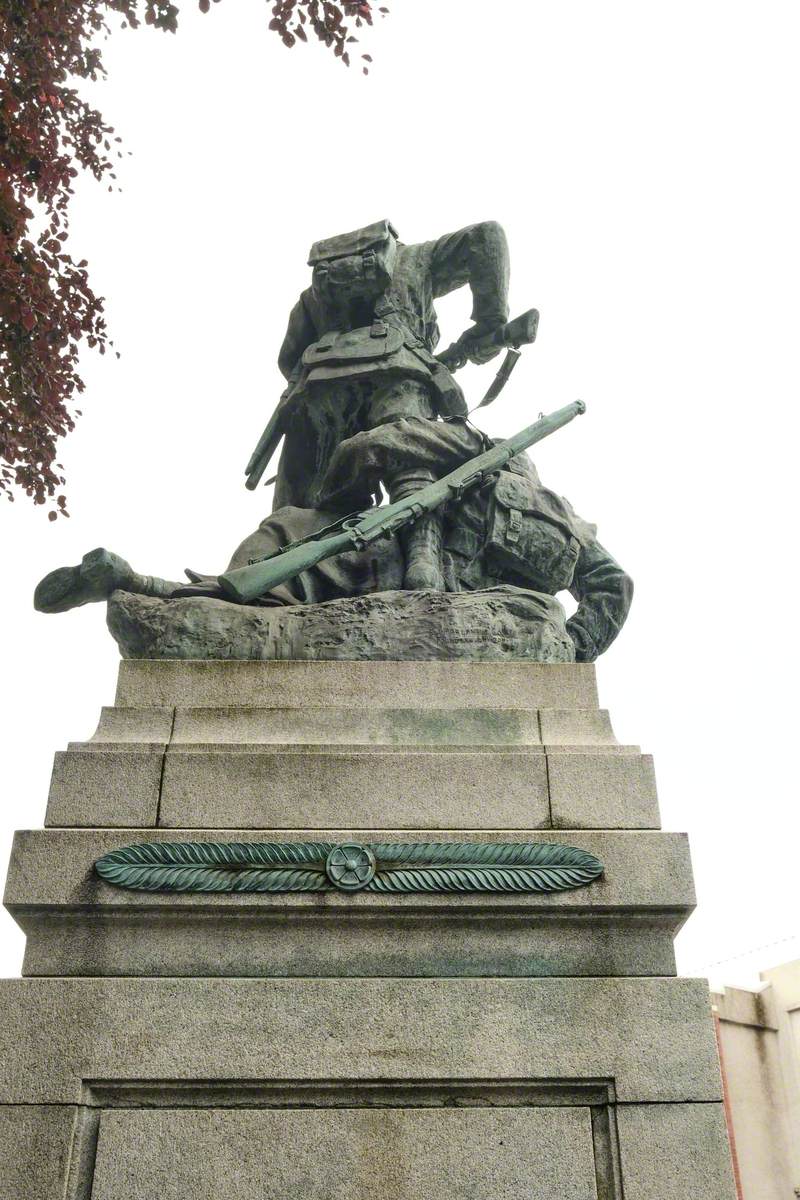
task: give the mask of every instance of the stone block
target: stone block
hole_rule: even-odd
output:
[[[608,711],[595,708],[577,709],[552,709],[542,708],[539,712],[541,742],[548,747],[558,748],[565,747],[592,747],[631,751],[632,747],[620,747],[614,734]]]
[[[276,750],[245,747],[209,748],[172,746],[165,757],[159,823],[162,827],[197,827],[279,829],[290,825],[321,829],[340,825],[344,816],[357,827],[380,828],[389,813],[395,828],[541,828],[550,824],[546,766],[542,749],[477,751],[445,750],[318,749]]]
[[[735,1200],[736,1195],[722,1103],[684,1103],[680,1104],[619,1105],[617,1109],[617,1123],[625,1200]]]
[[[594,664],[541,664],[520,661],[498,662],[351,662],[123,660],[120,664],[116,705],[134,707],[171,706],[249,706],[287,708],[323,707],[394,708],[499,708],[503,709],[588,708],[598,705]]]
[[[551,1080],[611,1080],[620,1103],[702,1102],[722,1099],[706,980],[629,978],[625,979],[124,979],[8,979],[0,981],[0,1103],[67,1104],[80,1102],[85,1080],[192,1081],[302,1081]]]
[[[595,1200],[595,1174],[589,1108],[460,1109],[440,1108],[236,1110],[106,1110],[101,1117],[92,1200],[131,1200],[156,1196],[163,1200],[219,1200],[251,1200],[255,1197],[303,1196],[305,1200],[397,1200],[402,1196],[424,1196],[432,1200],[470,1200],[478,1195],[505,1198],[523,1195],[532,1200],[552,1200],[555,1195],[576,1200]]]
[[[498,586],[481,592],[456,592],[391,590],[307,605],[246,606],[214,598],[186,597],[170,600],[119,591],[112,594],[107,604],[107,624],[125,659],[365,661],[496,661],[521,660],[549,663],[575,662],[575,646],[566,629],[564,608],[555,597],[515,587]]]
[[[427,906],[438,911],[444,903],[464,908],[513,905],[531,912],[541,909],[600,911],[609,914],[640,911],[652,918],[663,911],[688,912],[695,902],[687,835],[660,831],[505,830],[489,828],[482,830],[438,829],[434,840],[476,842],[541,841],[574,845],[596,855],[604,864],[604,874],[589,886],[561,892],[494,895],[455,893],[450,895],[410,894],[400,897],[384,893],[324,893],[325,905],[335,911],[339,905],[352,912],[364,907]],[[151,907],[192,907],[223,903],[236,908],[253,904],[252,894],[144,893],[113,887],[93,875],[93,862],[102,855],[134,842],[308,840],[357,841],[431,841],[430,831],[422,827],[377,829],[350,826],[321,829],[292,827],[270,832],[245,829],[198,828],[109,830],[63,829],[19,831],[14,836],[4,900],[13,912],[22,907],[136,907],[145,902]],[[321,895],[310,893],[276,893],[256,897],[259,907],[271,902],[303,911],[320,907]]]
[[[350,745],[451,746],[540,745],[536,710],[427,708],[417,709],[379,708],[306,707],[302,709],[235,706],[224,708],[180,708],[176,709],[172,741],[174,745],[248,744],[253,745]],[[138,710],[111,710],[128,713]]]
[[[231,910],[218,905],[204,909],[160,910],[129,908],[121,912],[24,913],[19,919],[27,935],[23,972],[27,976],[63,976],[350,977],[535,977],[675,975],[673,936],[661,920],[541,913],[482,910],[433,912],[427,907],[409,910],[306,913],[276,906]]]
[[[658,828],[660,824],[653,760],[651,755],[625,754],[549,752],[547,756],[550,800],[553,826],[557,828],[592,828],[625,829]]]
[[[144,838],[135,831],[57,831],[16,834],[4,902],[28,936],[24,968],[27,975],[82,975],[375,976],[666,975],[674,973],[673,936],[695,903],[687,843],[684,835],[655,832],[583,832],[489,831],[482,835],[449,830],[436,834],[441,840],[552,841],[578,845],[603,861],[605,874],[589,886],[559,893],[464,894],[260,894],[144,893],[105,885],[93,872],[93,862],[104,853]],[[264,836],[251,831],[148,830],[145,840],[252,841]],[[325,831],[328,840],[429,841],[426,831]],[[319,837],[319,830],[286,830],[280,840],[309,841]]]
[[[55,754],[45,824],[49,826],[118,827],[152,826],[156,825],[164,752],[160,747],[147,749],[73,749]]]
[[[12,853],[5,903],[28,934],[24,979],[0,982],[0,1194],[12,1200],[179,1200],[308,1194],[311,1200],[396,1200],[399,1195],[595,1200],[733,1200],[707,982],[674,978],[672,938],[695,902],[685,837],[660,832],[651,760],[616,742],[606,714],[597,708],[593,667],[512,662],[137,662],[122,663],[117,708],[105,709],[95,737],[56,756],[47,830],[18,834]],[[561,841],[598,855],[605,873],[588,887],[553,894],[167,894],[112,889],[92,872],[95,859],[113,849],[140,841],[319,841]]]
[[[175,710],[171,707],[151,707],[135,708],[103,707],[97,729],[87,745],[91,748],[96,745],[102,747],[109,745],[115,746],[132,744],[148,746],[147,748],[165,748],[171,737]],[[82,748],[82,744],[77,743],[75,748]]]
[[[0,1194],[8,1200],[59,1200],[63,1197],[76,1109],[70,1106],[26,1105],[0,1105]]]

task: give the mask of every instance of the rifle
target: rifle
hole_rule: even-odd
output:
[[[509,347],[509,351],[494,382],[478,407],[482,407],[495,399],[507,381],[519,356],[518,352],[519,346],[532,343],[536,337],[539,315],[537,309],[531,309],[485,337],[471,342],[457,341],[435,358],[452,372],[464,366],[468,359],[467,350],[472,348]],[[245,471],[247,488],[252,491],[258,486],[265,470],[284,434],[285,421],[289,413],[291,395],[294,389],[291,383],[281,397],[260,438],[249,460]]]
[[[307,538],[289,544],[273,554],[228,571],[219,577],[219,584],[226,596],[240,603],[248,603],[327,558],[346,551],[363,549],[381,537],[390,537],[400,529],[449,501],[460,499],[465,492],[481,485],[487,477],[499,470],[513,457],[562,427],[587,410],[585,404],[578,400],[540,419],[517,434],[464,463],[458,468],[400,501],[347,516]]]
[[[263,432],[248,462],[245,472],[246,476],[246,487],[250,490],[254,490],[258,485],[265,470],[284,434],[284,423],[288,410],[288,403],[292,388],[290,387],[284,391]]]

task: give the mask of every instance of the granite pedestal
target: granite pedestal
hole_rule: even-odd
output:
[[[716,1052],[706,982],[675,978],[673,938],[695,903],[686,838],[660,829],[652,761],[635,746],[620,746],[598,701],[593,666],[523,662],[123,661],[115,705],[104,710],[95,736],[56,754],[45,828],[16,835],[4,901],[28,937],[22,979],[3,981],[0,1035],[0,1191],[11,1200],[366,1200],[512,1200],[734,1200]],[[563,842],[598,856],[605,873],[588,886],[554,893],[383,894],[371,893],[176,894],[118,889],[96,877],[92,864],[104,854],[139,841]]]

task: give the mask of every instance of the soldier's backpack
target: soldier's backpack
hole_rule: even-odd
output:
[[[512,574],[523,585],[552,594],[571,587],[581,544],[576,534],[576,520],[564,500],[540,485],[534,486],[526,479],[509,471],[499,471],[494,487],[490,506],[485,553],[486,564],[500,575]]]
[[[316,298],[326,305],[335,307],[355,301],[373,304],[384,294],[391,283],[397,256],[397,233],[388,220],[383,220],[349,233],[316,242],[311,249],[308,262],[312,269],[312,289]]]

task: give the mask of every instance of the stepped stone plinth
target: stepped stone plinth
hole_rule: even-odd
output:
[[[1,981],[0,1192],[11,1200],[285,1200],[401,1200],[421,1194],[433,1200],[734,1200],[715,1042],[706,982],[675,977],[673,939],[695,904],[686,836],[661,830],[652,760],[635,746],[620,746],[598,701],[593,665],[569,663],[429,661],[172,661],[122,661],[115,705],[104,709],[95,735],[56,754],[45,827],[16,835],[4,902],[28,936],[22,979]],[[96,861],[144,843],[385,848],[401,844],[495,847],[539,843],[583,851],[603,868],[590,882],[560,890],[375,888],[280,891],[141,890],[99,877]]]

